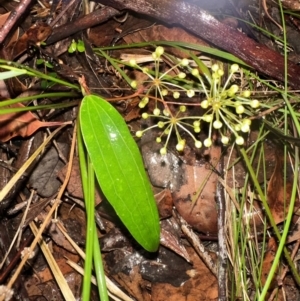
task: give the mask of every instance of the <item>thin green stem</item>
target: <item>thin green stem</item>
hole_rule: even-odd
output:
[[[13,99],[5,100],[0,102],[0,108],[4,106],[7,106],[12,104],[26,102],[26,101],[30,101],[42,98],[49,98],[68,97],[74,97],[78,96],[78,94],[73,92],[54,92],[52,93],[42,93],[25,97],[20,97]]]
[[[244,148],[240,148],[240,152],[242,155],[248,171],[255,187],[261,200],[266,213],[272,227],[279,242],[281,242],[282,237],[274,220],[266,199],[266,197],[261,188],[258,182],[253,169],[252,165],[251,165],[246,152]],[[290,269],[293,274],[294,278],[298,285],[300,285],[300,277],[298,273],[290,256],[289,252],[285,246],[283,250],[283,251],[288,264]],[[270,284],[266,282],[265,286],[266,290]],[[260,297],[260,301],[262,301],[265,300]],[[268,279],[269,279],[271,274],[270,272]],[[274,272],[273,275],[274,277]]]
[[[101,251],[99,241],[96,230],[94,232],[94,261],[95,271],[100,299],[102,301],[109,301],[106,283],[106,281],[103,264],[101,253]],[[94,224],[94,229],[96,226],[94,222]]]
[[[88,184],[87,182],[88,192],[84,193],[85,199],[85,204],[87,220],[86,239],[86,247],[85,251],[86,255],[84,267],[83,288],[82,297],[83,301],[90,301],[91,284],[91,280],[93,261],[94,239],[95,228],[94,211],[94,195],[95,179],[94,170],[91,162],[88,156],[88,166],[87,164],[88,172]]]

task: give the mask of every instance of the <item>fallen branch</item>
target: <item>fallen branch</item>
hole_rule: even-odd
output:
[[[237,30],[226,25],[220,22],[207,12],[203,10],[198,6],[190,4],[184,1],[175,0],[97,0],[97,2],[113,7],[119,10],[130,10],[138,13],[147,15],[170,24],[179,24],[184,27],[189,31],[206,40],[210,43],[231,53],[241,59],[247,64],[259,72],[266,75],[283,82],[284,80],[284,57],[277,52],[270,49],[263,45],[256,42]],[[288,61],[288,84],[295,89],[300,89],[300,66]]]

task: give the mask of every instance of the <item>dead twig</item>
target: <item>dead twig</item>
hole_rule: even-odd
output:
[[[219,292],[218,299],[220,301],[227,301],[226,291],[227,293],[227,258],[226,239],[225,210],[226,208],[224,191],[224,187],[220,181],[217,185],[216,195],[216,199],[218,210],[218,218],[217,222],[218,226],[218,288]],[[224,156],[222,156],[219,163],[219,172],[222,176],[224,173]]]
[[[48,38],[47,43],[49,45],[56,42],[68,37],[79,31],[95,26],[104,22],[115,16],[119,15],[120,13],[119,11],[113,8],[109,7],[105,7],[105,8],[97,10],[83,17],[77,19],[73,22],[54,28],[52,35]]]
[[[184,234],[185,234],[187,239],[191,244],[193,246],[197,253],[212,273],[217,277],[218,271],[217,272],[217,267],[213,259],[210,255],[206,250],[204,246],[201,242],[199,238],[190,228],[187,223],[181,216],[177,215],[177,217],[179,220],[181,225],[181,229]]]
[[[270,49],[264,45],[256,42],[237,30],[220,22],[214,17],[207,12],[203,10],[198,6],[191,4],[187,1],[157,0],[97,0],[97,2],[114,7],[119,10],[131,10],[141,14],[144,14],[149,16],[171,24],[179,24],[191,32],[212,44],[233,54],[258,71],[280,81],[285,81],[285,64],[284,57],[277,52]],[[296,89],[300,87],[300,67],[292,62],[288,62],[288,84]]]

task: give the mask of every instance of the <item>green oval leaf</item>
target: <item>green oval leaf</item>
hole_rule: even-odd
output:
[[[123,118],[113,106],[99,96],[89,95],[83,98],[80,110],[80,121],[83,138],[94,168],[98,182],[104,194],[115,210],[121,220],[139,244],[148,251],[152,252],[156,251],[159,245],[159,238],[160,232],[158,212],[154,197],[148,177],[145,171],[140,152]]]

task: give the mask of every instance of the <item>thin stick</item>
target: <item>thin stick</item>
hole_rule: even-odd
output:
[[[218,226],[218,283],[219,289],[218,301],[227,301],[226,295],[227,289],[227,259],[226,240],[225,217],[225,208],[226,208],[224,192],[224,187],[221,182],[218,182],[217,187],[216,194],[216,198],[218,209],[218,218],[217,222]],[[222,176],[224,173],[224,156],[222,156],[219,163],[219,171]]]
[[[216,276],[217,276],[217,268],[212,258],[208,252],[206,251],[204,246],[201,242],[198,236],[191,230],[187,224],[187,223],[181,216],[177,215],[177,217],[180,221],[181,227],[182,232],[186,235],[186,237],[191,244],[193,246],[197,253],[212,273]]]

